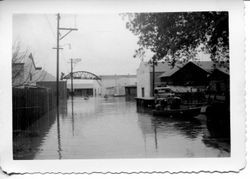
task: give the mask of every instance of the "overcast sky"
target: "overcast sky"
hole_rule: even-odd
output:
[[[134,50],[138,48],[137,43],[138,38],[125,28],[125,21],[117,14],[97,14],[75,15],[66,15],[62,14],[61,16],[60,27],[69,27],[78,28],[78,31],[73,31],[66,37],[60,41],[60,45],[64,48],[60,53],[60,72],[70,73],[70,64],[68,63],[70,58],[80,58],[83,60],[74,66],[74,71],[89,71],[98,75],[109,74],[136,74],[136,70],[141,60],[133,58]],[[20,41],[23,47],[29,49],[32,53],[35,60],[36,64],[55,76],[56,70],[56,51],[51,48],[56,46],[56,14],[46,14],[32,15],[34,14],[22,15],[18,14],[13,16],[13,41]],[[71,45],[71,50],[69,47],[69,42]],[[66,32],[61,31],[62,34]]]

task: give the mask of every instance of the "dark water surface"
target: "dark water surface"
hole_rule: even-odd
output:
[[[56,118],[56,110],[52,111],[34,124],[26,133],[18,137],[14,141],[14,145],[18,146],[14,153],[14,159],[79,159],[102,158],[138,158],[177,157],[230,157],[230,146],[225,138],[212,137],[206,125],[206,116],[200,115],[198,119],[176,119],[152,116],[149,110],[137,110],[135,101],[129,101],[122,97],[110,98],[89,98],[88,100],[78,97],[74,97],[73,104],[71,99],[61,103],[58,121]]]

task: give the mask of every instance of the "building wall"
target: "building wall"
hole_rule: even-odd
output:
[[[26,60],[25,58],[25,63],[17,63],[12,65],[12,70],[13,80],[12,82],[13,86],[28,84],[31,85],[35,85],[35,81],[34,77],[37,72],[35,68],[32,61],[28,58]]]
[[[105,93],[105,94],[111,96],[109,95],[114,95],[116,92],[116,88],[114,87],[108,87],[110,88],[106,88]]]
[[[137,70],[137,96],[138,98],[147,97],[151,97],[151,93],[150,76],[150,66],[146,64],[143,63],[142,62]],[[142,88],[144,88],[144,97],[142,94]]]
[[[93,83],[93,89],[94,87],[93,94],[95,96],[100,96],[101,95],[102,87],[102,83],[103,82],[94,80]]]
[[[74,89],[74,96],[94,96],[94,89],[92,88],[86,88],[82,89]]]
[[[111,95],[115,95],[113,94],[121,95],[125,95],[125,86],[134,85],[136,85],[136,76],[134,75],[102,75],[104,76],[100,76],[102,80],[101,81],[101,95],[106,95],[104,94]]]
[[[137,70],[137,97],[139,98],[143,97],[142,92],[142,88],[144,88],[144,97],[148,98],[153,96],[153,88],[152,84],[153,78],[153,70],[152,65],[147,62],[141,62],[138,69]],[[169,71],[169,72],[173,70],[173,68],[167,63],[160,62],[156,65],[155,66],[155,87],[159,86],[162,84],[163,84],[160,79],[159,76],[163,74],[164,72]]]

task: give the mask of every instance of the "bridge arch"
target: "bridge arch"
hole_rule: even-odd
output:
[[[101,80],[101,78],[93,73],[86,71],[75,71],[77,72],[73,72],[73,79],[78,79],[93,80]],[[63,79],[71,79],[71,73],[68,74],[63,77]]]

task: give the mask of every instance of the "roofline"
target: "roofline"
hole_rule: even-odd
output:
[[[224,71],[219,68],[216,67],[214,70],[214,71],[217,70],[229,76],[230,76],[230,75],[229,71],[228,73]]]
[[[203,68],[195,63],[194,62],[196,61],[189,61],[187,62],[176,71],[169,76],[162,76],[163,74],[159,76],[159,78],[163,78],[170,77],[186,66],[187,64],[191,63],[195,65],[206,72],[210,74],[213,73],[207,70],[208,69]],[[204,61],[198,61],[200,62],[204,62]],[[205,61],[205,63],[206,62],[208,61]]]
[[[11,63],[14,65],[24,65],[26,63],[20,62],[16,63]]]
[[[35,69],[37,70],[41,70],[43,68],[41,67],[36,67],[34,59],[32,53],[29,53],[31,54],[27,57],[31,59]]]
[[[176,71],[176,72],[183,68],[184,67],[188,64],[191,63],[195,65],[208,73],[212,73],[205,68],[202,68],[202,67],[195,63],[194,62],[196,61],[189,61],[185,64],[180,68],[178,68],[180,69]],[[200,62],[208,62],[206,61],[197,61]],[[210,62],[210,61],[209,60],[209,62]],[[212,61],[211,60],[211,62],[212,62]]]

